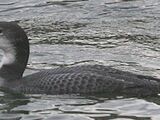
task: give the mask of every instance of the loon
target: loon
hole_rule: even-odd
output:
[[[18,93],[27,94],[68,94],[98,94],[102,93],[106,94],[114,94],[118,95],[122,94],[127,95],[141,96],[146,95],[144,96],[157,95],[160,91],[160,79],[149,76],[145,76],[123,71],[113,68],[109,66],[97,65],[86,65],[67,67],[62,67],[53,69],[43,70],[39,72],[28,75],[23,77],[23,74],[27,64],[29,56],[29,41],[27,36],[23,29],[15,22],[6,22],[2,21],[0,24],[0,48],[4,53],[3,57],[1,61],[0,72],[0,87],[5,88]]]

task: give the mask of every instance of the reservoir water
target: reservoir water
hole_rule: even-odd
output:
[[[66,66],[72,66],[84,64],[99,64],[108,66],[125,71],[129,71],[138,74],[153,76],[160,79],[160,0],[22,0],[0,0],[0,21],[16,21],[26,32],[30,40],[31,53],[28,65],[24,75],[30,74],[38,71],[42,69],[47,69]],[[106,96],[102,95],[90,96],[68,95],[26,95],[28,96],[11,95],[0,91],[0,120],[160,120],[160,96],[155,97],[139,98],[134,97],[130,98],[122,96]]]

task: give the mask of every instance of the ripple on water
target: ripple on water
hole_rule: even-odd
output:
[[[160,57],[160,40],[159,42],[160,30],[159,18],[160,0],[106,0],[38,0],[1,0],[0,5],[0,16],[1,20],[12,21],[20,21],[19,23],[25,30],[30,38],[31,48],[31,55],[27,74],[43,69],[52,68],[59,66],[69,66],[88,63],[91,64],[97,64],[110,65],[117,68],[138,73],[159,77],[160,63],[159,61]],[[99,97],[95,99],[76,96],[72,96],[68,97],[64,96],[48,96],[40,95],[39,97],[31,96],[27,98],[10,97],[0,93],[0,119],[9,120],[38,120],[44,119],[49,120],[55,119],[59,120],[116,120],[159,120],[160,116],[159,97],[139,99],[137,98],[111,98],[105,97],[103,98]]]
[[[17,120],[21,118],[22,120],[39,119],[44,119],[48,120],[52,119],[61,120],[69,119],[74,120],[78,119],[91,120],[115,119],[138,120],[148,120],[151,118],[156,120],[159,116],[160,112],[160,108],[157,102],[158,98],[153,98],[146,100],[134,98],[113,98],[111,99],[103,97],[104,98],[98,97],[90,96],[90,98],[87,97],[87,98],[79,96],[73,95],[75,96],[62,95],[56,96],[58,95],[49,96],[51,95],[39,95],[38,97],[30,96],[27,104],[21,104],[14,106],[12,102],[12,104],[5,103],[11,105],[10,108],[6,108],[6,110],[8,111],[2,110],[6,112],[0,114],[1,118],[8,119],[12,119],[10,118]]]

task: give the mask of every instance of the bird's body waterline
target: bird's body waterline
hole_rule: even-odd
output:
[[[31,94],[72,94],[76,93],[83,94],[106,93],[105,94],[114,93],[118,95],[121,94],[132,95],[136,96],[147,95],[157,95],[160,90],[160,79],[155,78],[147,76],[139,75],[128,72],[121,71],[110,67],[99,65],[86,65],[70,67],[65,67],[47,70],[46,70],[23,77],[22,76],[27,64],[29,55],[29,42],[26,34],[22,28],[15,23],[11,22],[0,22],[0,49],[4,50],[4,55],[1,63],[0,72],[0,86],[11,90],[17,92]]]

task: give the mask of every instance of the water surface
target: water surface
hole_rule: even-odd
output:
[[[19,25],[21,25],[27,33],[30,39],[31,51],[30,59],[26,70],[25,75],[44,69],[54,68],[64,66],[69,66],[85,64],[100,64],[135,73],[152,76],[160,78],[160,26],[159,22],[160,14],[160,0],[76,0],[14,0],[0,0],[0,15],[1,21],[17,21]],[[0,95],[0,119],[5,120],[43,120],[41,119],[50,120],[54,119],[59,120],[160,120],[160,115],[159,97],[139,98],[126,98],[122,96],[113,97],[103,96],[90,96],[68,95],[51,95],[33,95],[25,97],[14,95],[8,95],[2,92]]]

